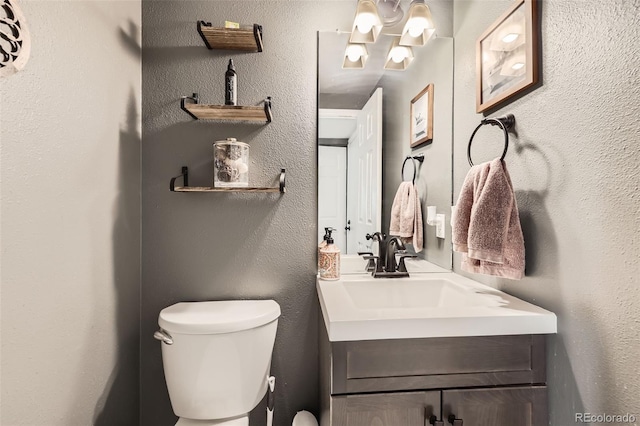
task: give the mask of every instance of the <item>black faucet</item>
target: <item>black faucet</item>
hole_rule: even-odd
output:
[[[394,273],[398,272],[397,267],[395,256],[396,251],[404,251],[405,247],[401,239],[396,236],[392,236],[388,241],[386,245],[386,252],[385,271],[388,273]]]
[[[367,272],[373,269],[373,278],[396,278],[409,276],[404,263],[404,258],[409,257],[417,257],[414,255],[405,255],[401,256],[400,265],[397,264],[395,256],[397,252],[404,251],[405,247],[399,236],[393,236],[387,239],[386,235],[380,232],[365,235],[367,240],[372,240],[378,243],[378,256],[365,256],[370,262],[367,266]],[[377,261],[374,269],[372,264],[373,260]]]

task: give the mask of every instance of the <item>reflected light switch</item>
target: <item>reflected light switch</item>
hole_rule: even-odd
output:
[[[444,239],[445,237],[445,215],[443,214],[437,214],[436,217],[436,237],[439,238]]]

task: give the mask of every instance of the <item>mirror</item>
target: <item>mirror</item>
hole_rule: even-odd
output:
[[[424,46],[413,48],[414,59],[405,71],[385,70],[384,66],[393,37],[383,30],[375,44],[367,44],[368,57],[364,69],[342,69],[349,33],[340,31],[318,32],[318,237],[321,242],[325,227],[335,228],[334,239],[344,254],[355,254],[359,251],[370,251],[373,244],[365,239],[365,234],[380,231],[388,234],[392,203],[399,185],[404,180],[413,180],[414,163],[416,167],[415,182],[422,209],[424,248],[418,256],[447,269],[452,269],[450,218],[452,201],[452,174],[453,38],[434,37]],[[429,85],[433,83],[433,137],[427,142],[411,149],[410,118],[411,101]],[[436,227],[427,225],[427,206],[436,206],[437,214],[445,214],[445,239],[436,238]],[[407,156],[414,156],[424,154],[424,163],[407,160],[402,177],[403,162]],[[409,252],[414,248],[410,245],[406,245]]]

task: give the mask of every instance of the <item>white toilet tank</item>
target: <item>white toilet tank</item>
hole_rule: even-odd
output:
[[[265,395],[280,308],[274,300],[239,300],[233,301],[184,302],[167,307],[160,312],[158,324],[173,343],[162,343],[162,355],[165,376],[173,410],[177,416],[190,419],[203,420],[222,419],[246,414],[254,408]]]

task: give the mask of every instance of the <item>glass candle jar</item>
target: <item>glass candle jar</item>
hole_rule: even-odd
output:
[[[237,141],[235,138],[229,138],[223,141],[218,141],[213,144],[214,156],[214,187],[248,187],[249,163],[249,144]]]

